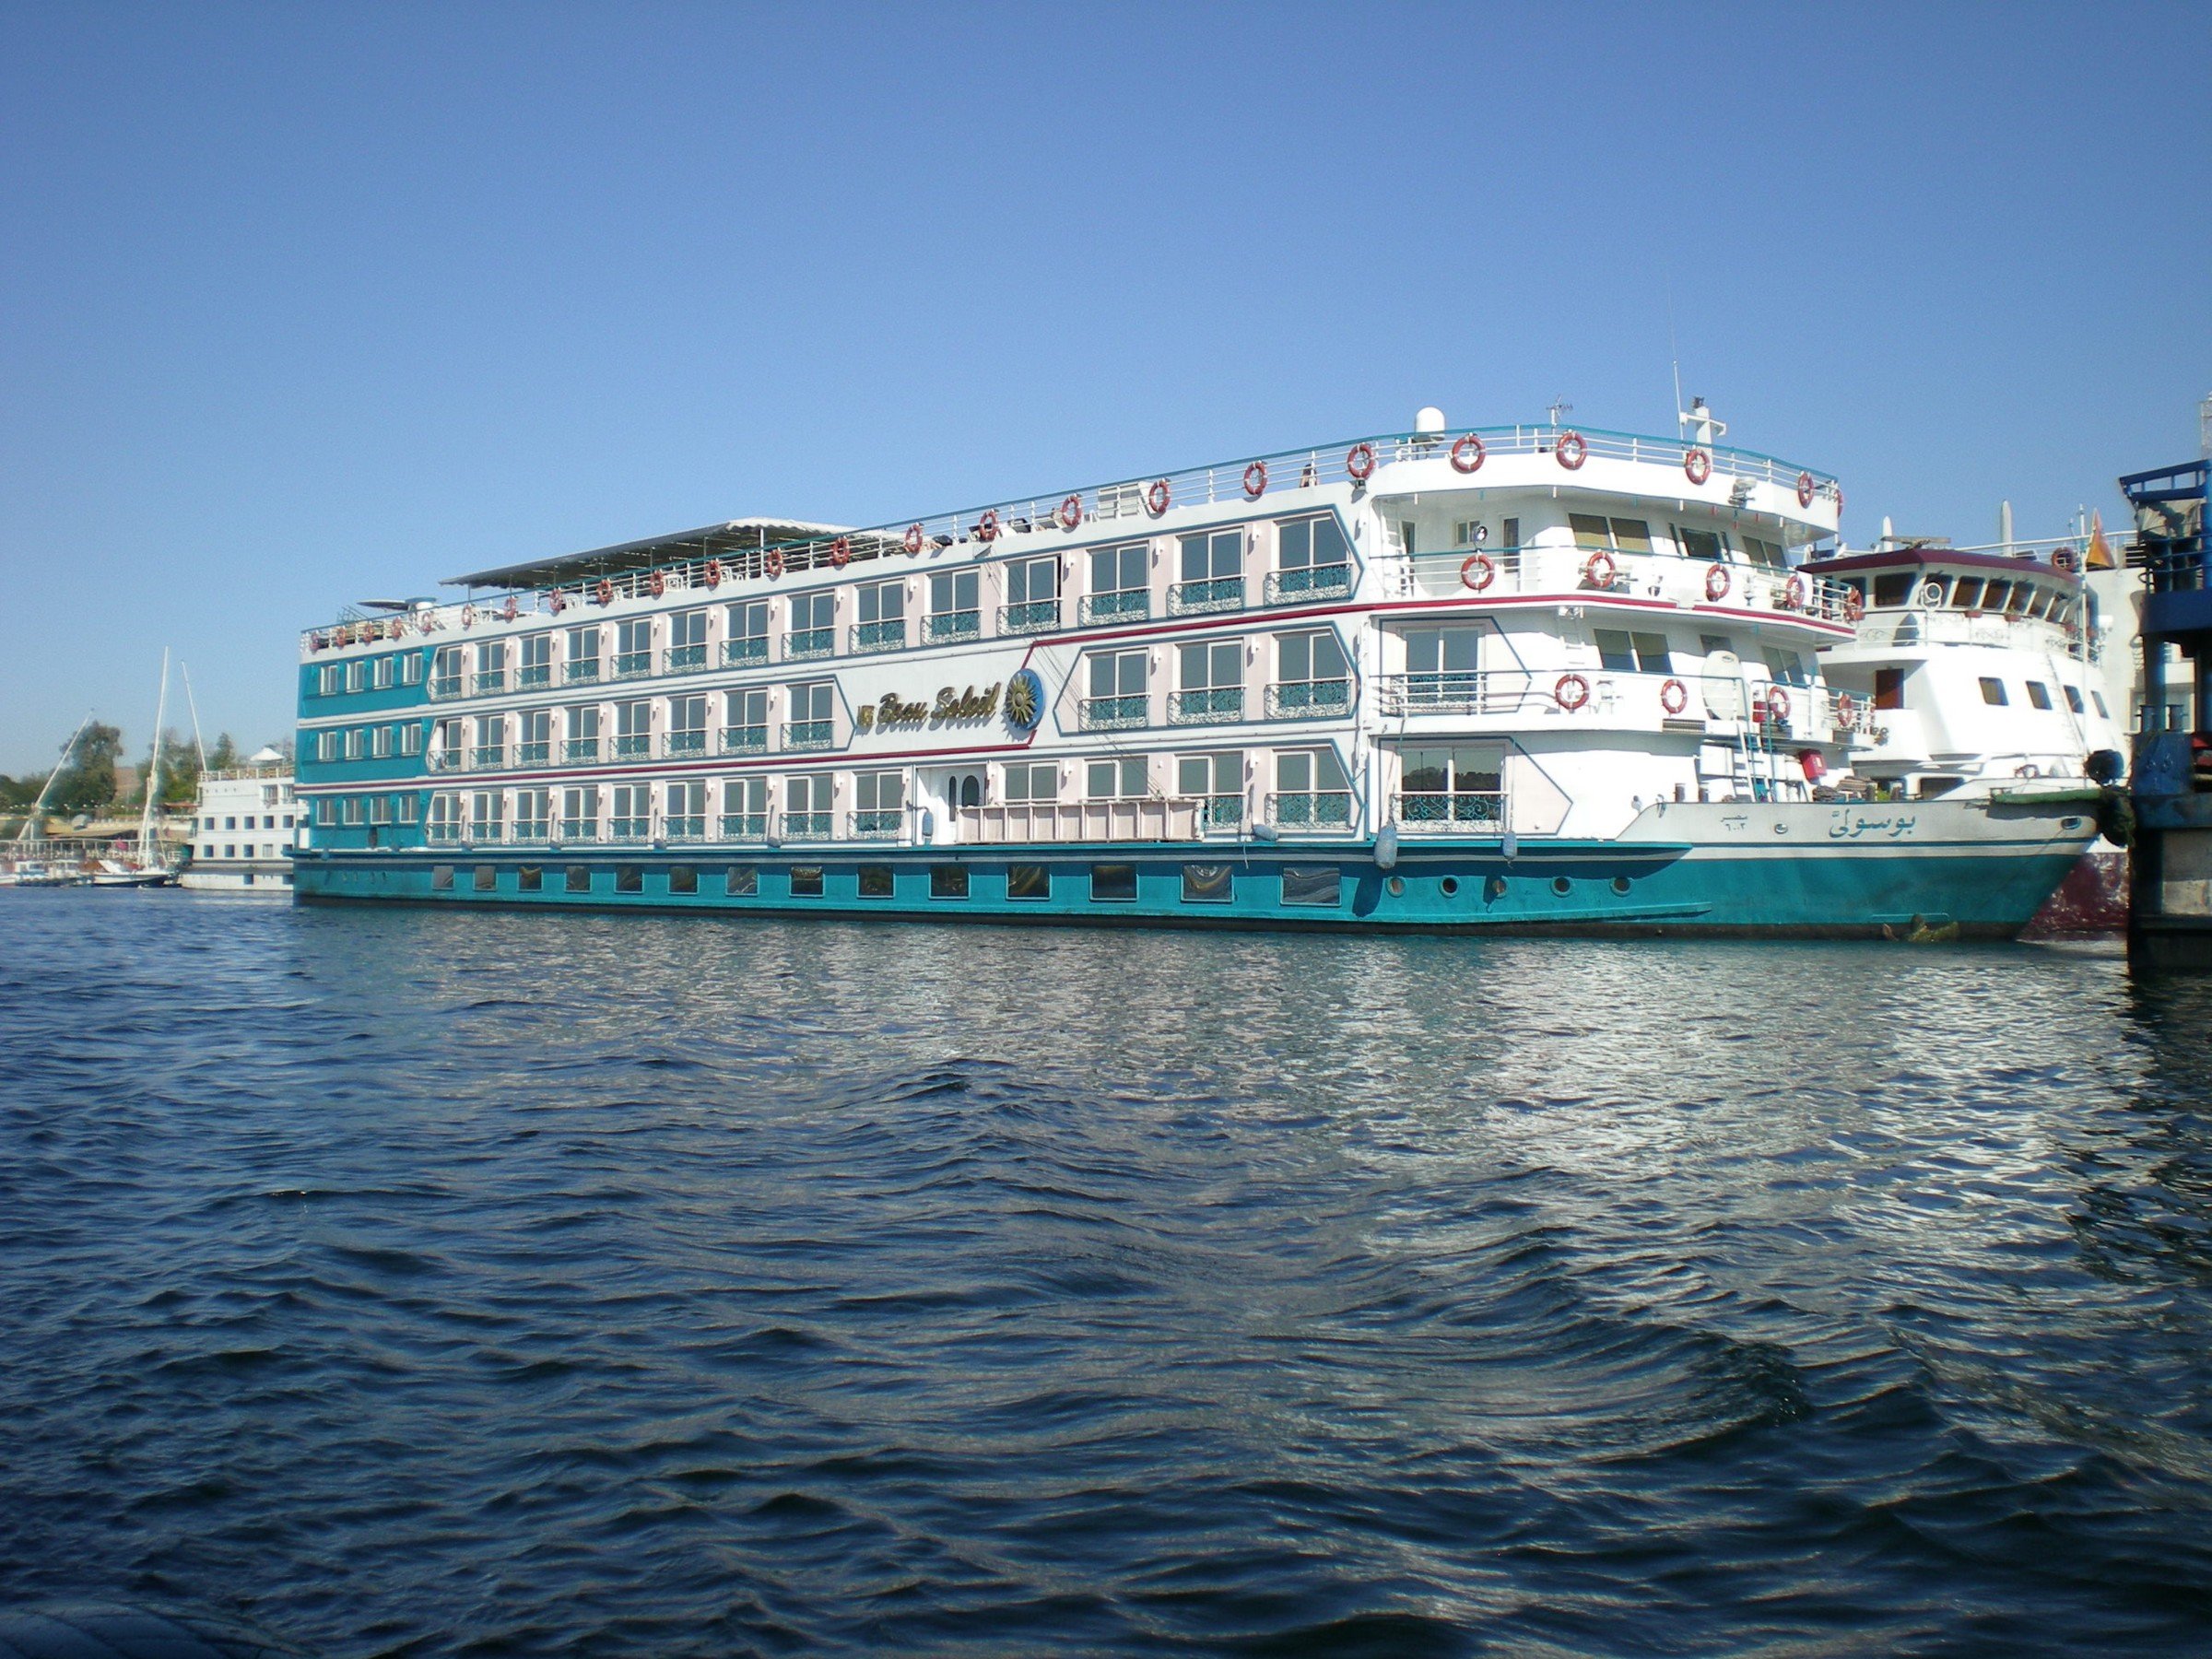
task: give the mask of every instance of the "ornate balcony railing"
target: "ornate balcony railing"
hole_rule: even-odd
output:
[[[852,649],[855,653],[870,653],[902,649],[907,644],[906,625],[903,618],[855,624],[851,630]]]
[[[760,841],[765,839],[767,834],[768,814],[764,813],[724,813],[720,818],[721,835],[726,841]]]
[[[465,682],[462,676],[457,675],[444,676],[432,676],[429,683],[429,696],[433,700],[443,700],[460,698],[463,694]]]
[[[1270,605],[1292,604],[1330,597],[1340,597],[1349,593],[1351,570],[1348,564],[1338,563],[1282,571],[1268,574],[1265,584],[1266,603]]]
[[[548,819],[518,818],[514,824],[512,841],[518,843],[543,843],[550,840],[550,823]]]
[[[1227,611],[1244,607],[1244,578],[1240,575],[1171,584],[1168,594],[1170,615],[1182,615]]]
[[[765,753],[768,746],[768,729],[765,724],[749,725],[726,725],[721,729],[720,749],[723,754],[741,755]]]
[[[470,752],[470,766],[476,770],[498,770],[505,765],[505,747],[503,744],[477,745]]]
[[[1168,716],[1171,723],[1180,724],[1218,723],[1242,720],[1244,695],[1242,687],[1228,687],[1201,690],[1181,690],[1169,693]]]
[[[827,750],[832,747],[834,739],[833,724],[830,720],[787,723],[783,728],[782,749],[794,752]]]
[[[1343,830],[1351,824],[1353,795],[1347,791],[1269,794],[1265,799],[1266,821],[1277,829],[1286,831]]]
[[[452,845],[460,843],[464,839],[463,826],[456,822],[428,824],[425,830],[426,841],[431,845]]]
[[[849,815],[849,834],[854,840],[895,840],[901,834],[905,816],[902,810],[894,808],[856,811]]]
[[[472,680],[472,695],[478,696],[493,695],[501,692],[505,688],[506,676],[503,668],[476,672]]]
[[[559,839],[565,843],[587,844],[596,842],[598,836],[597,818],[563,818],[559,822]]]
[[[698,843],[706,841],[706,819],[704,815],[669,815],[663,819],[663,838],[670,843]]]
[[[1060,626],[1061,606],[1057,598],[1009,604],[999,608],[999,629],[1002,634],[1023,634],[1054,629]]]
[[[980,638],[980,612],[973,610],[932,613],[925,620],[925,636],[927,641],[934,643]]]
[[[545,688],[551,685],[551,669],[549,664],[525,665],[518,670],[516,677],[517,688],[522,690]]]
[[[708,751],[708,734],[704,729],[670,732],[665,735],[663,741],[663,754],[670,758],[700,756]]]
[[[614,679],[620,681],[651,677],[653,672],[653,653],[648,650],[616,653],[614,660]]]
[[[757,663],[765,664],[769,659],[769,641],[765,635],[726,640],[724,646],[724,661],[726,665],[740,665]]]
[[[787,841],[813,841],[831,840],[833,836],[833,815],[828,812],[811,813],[784,812],[778,820],[781,837]]]
[[[1395,798],[1394,818],[1407,830],[1477,833],[1500,831],[1506,821],[1506,797],[1502,792],[1454,791],[1451,792],[1401,792]]]
[[[1350,709],[1350,680],[1336,678],[1271,683],[1265,689],[1265,716],[1271,720],[1323,718],[1345,714]]]
[[[835,653],[834,629],[815,629],[791,631],[785,633],[784,660],[804,660],[828,657]]]
[[[1245,800],[1243,795],[1220,794],[1199,797],[1203,800],[1202,822],[1207,829],[1222,829],[1241,826],[1244,820]]]
[[[551,745],[547,742],[525,742],[516,746],[516,765],[520,768],[542,767],[549,763]]]
[[[1080,602],[1080,615],[1084,624],[1088,625],[1115,620],[1141,619],[1150,616],[1150,595],[1147,589],[1133,589],[1124,591],[1085,595]]]
[[[601,678],[601,662],[596,658],[569,661],[564,665],[564,681],[569,684],[595,683]]]
[[[612,755],[618,759],[645,758],[650,756],[652,745],[651,734],[618,735],[613,740]]]
[[[1148,724],[1148,698],[1142,694],[1124,696],[1083,699],[1079,706],[1079,725],[1086,730],[1100,730],[1141,728]]]
[[[707,645],[702,642],[667,648],[664,654],[665,671],[671,675],[701,672],[709,666]]]
[[[567,739],[562,745],[563,760],[570,763],[597,762],[600,752],[600,740],[596,737]]]

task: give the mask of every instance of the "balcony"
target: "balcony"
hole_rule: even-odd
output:
[[[761,813],[723,814],[720,818],[720,831],[723,840],[755,841],[765,840],[767,833],[768,815]]]
[[[1210,794],[1196,798],[1201,804],[1200,821],[1206,830],[1232,829],[1241,826],[1244,817],[1245,801],[1241,794]]]
[[[705,755],[708,751],[708,735],[704,729],[669,732],[663,738],[663,755],[667,758],[687,758]]]
[[[852,650],[857,653],[869,653],[903,649],[907,643],[906,626],[903,618],[855,624],[851,631]]]
[[[702,642],[670,647],[664,653],[665,672],[671,675],[703,672],[709,665],[707,646]]]
[[[469,751],[470,757],[469,764],[473,770],[500,770],[505,765],[505,748],[503,744],[485,744],[477,746]]]
[[[1505,794],[1501,792],[1405,792],[1395,796],[1394,817],[1406,831],[1488,834],[1501,832],[1506,822]]]
[[[464,690],[464,679],[459,674],[450,675],[433,675],[429,681],[429,695],[432,700],[443,700],[460,698]]]
[[[707,839],[705,816],[687,815],[669,815],[663,819],[663,839],[670,844],[695,844],[704,842]]]
[[[1324,718],[1345,715],[1350,708],[1350,682],[1347,677],[1276,683],[1266,688],[1265,707],[1267,720],[1289,720]]]
[[[1241,575],[1172,584],[1168,591],[1170,615],[1186,615],[1235,610],[1244,607],[1244,579]]]
[[[564,682],[571,684],[595,683],[601,678],[601,664],[597,658],[583,660],[573,660],[564,664]]]
[[[1169,699],[1168,716],[1171,724],[1189,724],[1241,721],[1243,717],[1243,689],[1241,686],[1171,692]]]
[[[1055,598],[1011,604],[1000,607],[998,618],[999,631],[1003,634],[1024,634],[1055,629],[1060,626],[1061,607],[1059,600]]]
[[[569,763],[594,763],[600,759],[600,740],[595,737],[568,739],[562,746],[563,760]]]
[[[1149,592],[1144,588],[1087,595],[1081,601],[1080,613],[1083,623],[1088,625],[1119,620],[1140,619],[1149,617]]]
[[[570,818],[559,820],[559,839],[564,843],[593,843],[598,841],[598,830],[596,818]]]
[[[463,752],[455,746],[433,753],[429,757],[428,769],[431,773],[461,771],[463,763]]]
[[[1350,589],[1350,565],[1335,564],[1281,571],[1268,575],[1265,585],[1266,603],[1270,605],[1294,604],[1348,595]]]
[[[536,689],[548,688],[551,683],[551,669],[548,664],[524,665],[517,673],[516,683],[518,690]]]
[[[1085,730],[1106,730],[1141,728],[1148,724],[1148,697],[1143,694],[1126,696],[1082,699],[1079,708],[1079,726]]]
[[[481,696],[498,694],[505,689],[506,675],[502,668],[477,672],[473,677],[472,696]]]
[[[614,659],[614,678],[618,682],[651,677],[653,672],[653,657],[650,650],[617,653]]]
[[[948,642],[980,638],[980,612],[975,610],[935,612],[925,619],[925,640],[931,643]]]
[[[609,819],[608,843],[618,845],[642,845],[652,839],[651,819],[646,817],[618,817]]]
[[[833,722],[827,720],[787,723],[783,729],[782,747],[788,752],[819,751],[832,748],[834,740]]]
[[[497,845],[505,839],[502,823],[495,818],[472,821],[467,839],[472,845]]]
[[[903,810],[893,808],[856,811],[849,815],[849,834],[852,840],[896,841],[901,834],[905,816]]]
[[[720,751],[726,755],[765,754],[768,745],[768,727],[764,724],[750,725],[731,725],[722,728],[720,737]]]
[[[634,734],[616,736],[613,740],[612,754],[616,759],[650,758],[652,747],[652,739],[649,734]]]
[[[463,828],[459,823],[437,823],[426,825],[426,841],[431,845],[458,845],[464,840]]]
[[[1348,830],[1352,816],[1352,796],[1349,791],[1272,794],[1265,797],[1266,821],[1279,830],[1290,832]]]
[[[784,659],[788,661],[825,658],[835,654],[834,629],[826,628],[788,631],[785,636]]]
[[[515,764],[521,768],[542,767],[549,763],[551,745],[547,742],[524,742],[517,746]]]
[[[827,812],[812,813],[786,813],[781,815],[779,824],[782,839],[794,841],[825,841],[833,838],[832,814]]]
[[[550,840],[550,823],[545,818],[518,818],[514,823],[512,841],[523,844],[542,844]]]
[[[769,642],[766,635],[727,640],[724,646],[724,661],[726,665],[741,665],[768,663],[769,658]]]

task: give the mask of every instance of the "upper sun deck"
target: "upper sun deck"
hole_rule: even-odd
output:
[[[1113,539],[1184,532],[1224,520],[1465,491],[1490,497],[1530,491],[1655,502],[1760,523],[1781,546],[1799,547],[1834,533],[1843,497],[1835,478],[1755,452],[1595,429],[1521,425],[1390,433],[1255,456],[851,530],[784,520],[751,519],[453,578],[471,596],[442,606],[423,602],[374,618],[350,608],[335,626],[302,631],[301,656],[496,620],[509,623],[588,601],[658,600],[670,592],[724,597],[836,580],[852,564],[1021,555]]]

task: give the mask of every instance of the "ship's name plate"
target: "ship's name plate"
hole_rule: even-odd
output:
[[[952,723],[986,719],[997,712],[1001,686],[995,683],[979,692],[973,686],[957,691],[950,687],[939,688],[934,703],[904,700],[895,693],[888,693],[874,705],[863,705],[855,711],[854,723],[860,732],[920,725],[930,723]]]

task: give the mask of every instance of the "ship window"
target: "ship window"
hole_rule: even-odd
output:
[[[728,896],[752,897],[758,894],[758,868],[752,865],[737,865],[729,867],[725,874],[724,891]]]
[[[390,655],[376,658],[373,665],[375,688],[379,689],[390,688],[394,685],[394,661]]]
[[[524,892],[540,892],[543,888],[543,866],[524,865],[518,868],[517,890]]]
[[[2085,712],[2084,703],[2079,690],[2071,686],[2066,686],[2062,688],[2070,712],[2080,714]]]
[[[2109,711],[2100,691],[2092,689],[2090,693],[2091,701],[2099,716],[2110,720]]]
[[[934,899],[966,899],[970,890],[968,867],[963,865],[938,865],[930,867],[930,896]]]
[[[793,866],[790,872],[790,890],[794,896],[822,896],[824,891],[823,872],[821,866]]]
[[[454,885],[454,866],[448,865],[433,865],[431,885],[434,891],[451,891]]]
[[[1006,596],[1009,604],[1037,604],[1058,597],[1058,561],[1056,558],[1043,558],[1010,563],[1006,569]]]
[[[1712,634],[1700,634],[1700,649],[1706,654],[1724,653],[1735,654],[1735,643],[1730,636]]]
[[[1747,535],[1742,537],[1745,550],[1753,562],[1771,568],[1782,569],[1787,564],[1781,544]]]
[[[1609,520],[1615,547],[1619,551],[1634,553],[1649,553],[1653,550],[1649,525],[1646,521],[1618,518]]]
[[[1182,900],[1187,903],[1230,903],[1233,898],[1232,869],[1228,864],[1191,864],[1182,866]]]
[[[2016,616],[2023,614],[2035,595],[2035,590],[2031,583],[2015,583],[2005,607],[2007,615]]]
[[[1772,647],[1762,648],[1762,657],[1769,670],[1770,678],[1777,683],[1793,686],[1808,686],[1812,681],[1800,653]]]
[[[398,818],[401,824],[413,824],[418,821],[420,808],[420,797],[411,793],[398,796]],[[293,828],[294,819],[288,816],[284,820],[286,828]]]
[[[320,672],[318,689],[318,695],[332,696],[341,694],[343,688],[343,668],[341,665],[330,664],[323,666]]]
[[[1286,865],[1282,871],[1282,902],[1287,906],[1297,905],[1336,906],[1341,900],[1341,881],[1338,869],[1334,866]]]
[[[2007,706],[2008,699],[2003,682],[2000,678],[1984,677],[1979,679],[1981,694],[1985,703],[1994,706]]]
[[[1645,673],[1672,674],[1673,668],[1667,641],[1662,633],[1634,632],[1630,637],[1639,670]]]
[[[615,890],[618,893],[642,893],[642,866],[627,865],[617,866]]]
[[[1053,762],[1018,762],[1004,767],[1004,798],[1008,802],[1051,802],[1056,800],[1058,784],[1057,764]]]
[[[490,865],[479,865],[474,867],[473,877],[474,889],[477,891],[494,891],[497,884],[497,867]]]
[[[1235,530],[1191,535],[1181,537],[1181,579],[1183,582],[1206,582],[1240,575],[1242,564],[1242,531]]]
[[[1594,630],[1602,667],[1606,672],[1630,673],[1635,671],[1636,665],[1630,635],[1624,631],[1599,629]]]
[[[588,866],[571,865],[566,867],[564,886],[566,891],[572,893],[582,892],[588,893],[592,888],[592,869]]]
[[[857,883],[857,893],[860,898],[866,899],[876,898],[888,899],[895,896],[895,879],[892,866],[886,865],[864,865],[858,867]]]
[[[1128,864],[1094,865],[1091,868],[1091,897],[1094,901],[1113,901],[1133,900],[1137,897],[1135,865]]]
[[[1984,591],[1980,607],[1983,612],[2002,612],[2006,607],[2010,595],[2012,584],[2002,581],[1991,581]]]
[[[1580,550],[1612,550],[1607,520],[1603,516],[1570,514],[1570,522],[1575,545]]]
[[[1983,579],[1960,575],[1956,581],[1952,590],[1950,603],[1953,607],[1964,610],[1974,610],[1980,608],[1984,584]]]
[[[1521,542],[1521,520],[1517,517],[1509,517],[1502,520],[1501,534],[1501,551],[1518,551]]]
[[[696,894],[699,889],[699,874],[696,865],[674,865],[669,868],[667,878],[667,890],[673,894]]]
[[[1147,758],[1142,756],[1123,756],[1110,759],[1093,759],[1088,765],[1087,792],[1090,799],[1141,798],[1149,794]]]
[[[1675,526],[1675,536],[1684,557],[1709,561],[1719,561],[1724,558],[1724,547],[1721,537],[1717,533]]]
[[[1090,584],[1093,594],[1117,594],[1143,590],[1149,584],[1147,544],[1138,543],[1121,547],[1098,549],[1091,554]]]
[[[1007,898],[1012,900],[1044,900],[1050,898],[1050,881],[1048,866],[1038,864],[1017,864],[1009,866],[1007,877]]]
[[[1288,571],[1340,565],[1348,561],[1348,547],[1334,516],[1282,522],[1277,525],[1278,569]]]
[[[898,622],[904,618],[904,585],[902,582],[894,581],[863,585],[858,589],[858,617],[863,625]]]
[[[399,660],[399,676],[401,685],[409,687],[421,684],[424,662],[422,653],[410,652],[402,654]]]
[[[1882,607],[1894,607],[1908,605],[1915,581],[1913,571],[1877,573],[1873,580],[1873,605]]]
[[[2031,680],[2026,683],[2030,702],[2035,709],[2046,711],[2051,710],[2053,705],[2048,687],[2043,683]]]
[[[1894,668],[1879,668],[1875,671],[1874,707],[1877,710],[1900,710],[1904,708],[1904,685],[1906,670]]]

